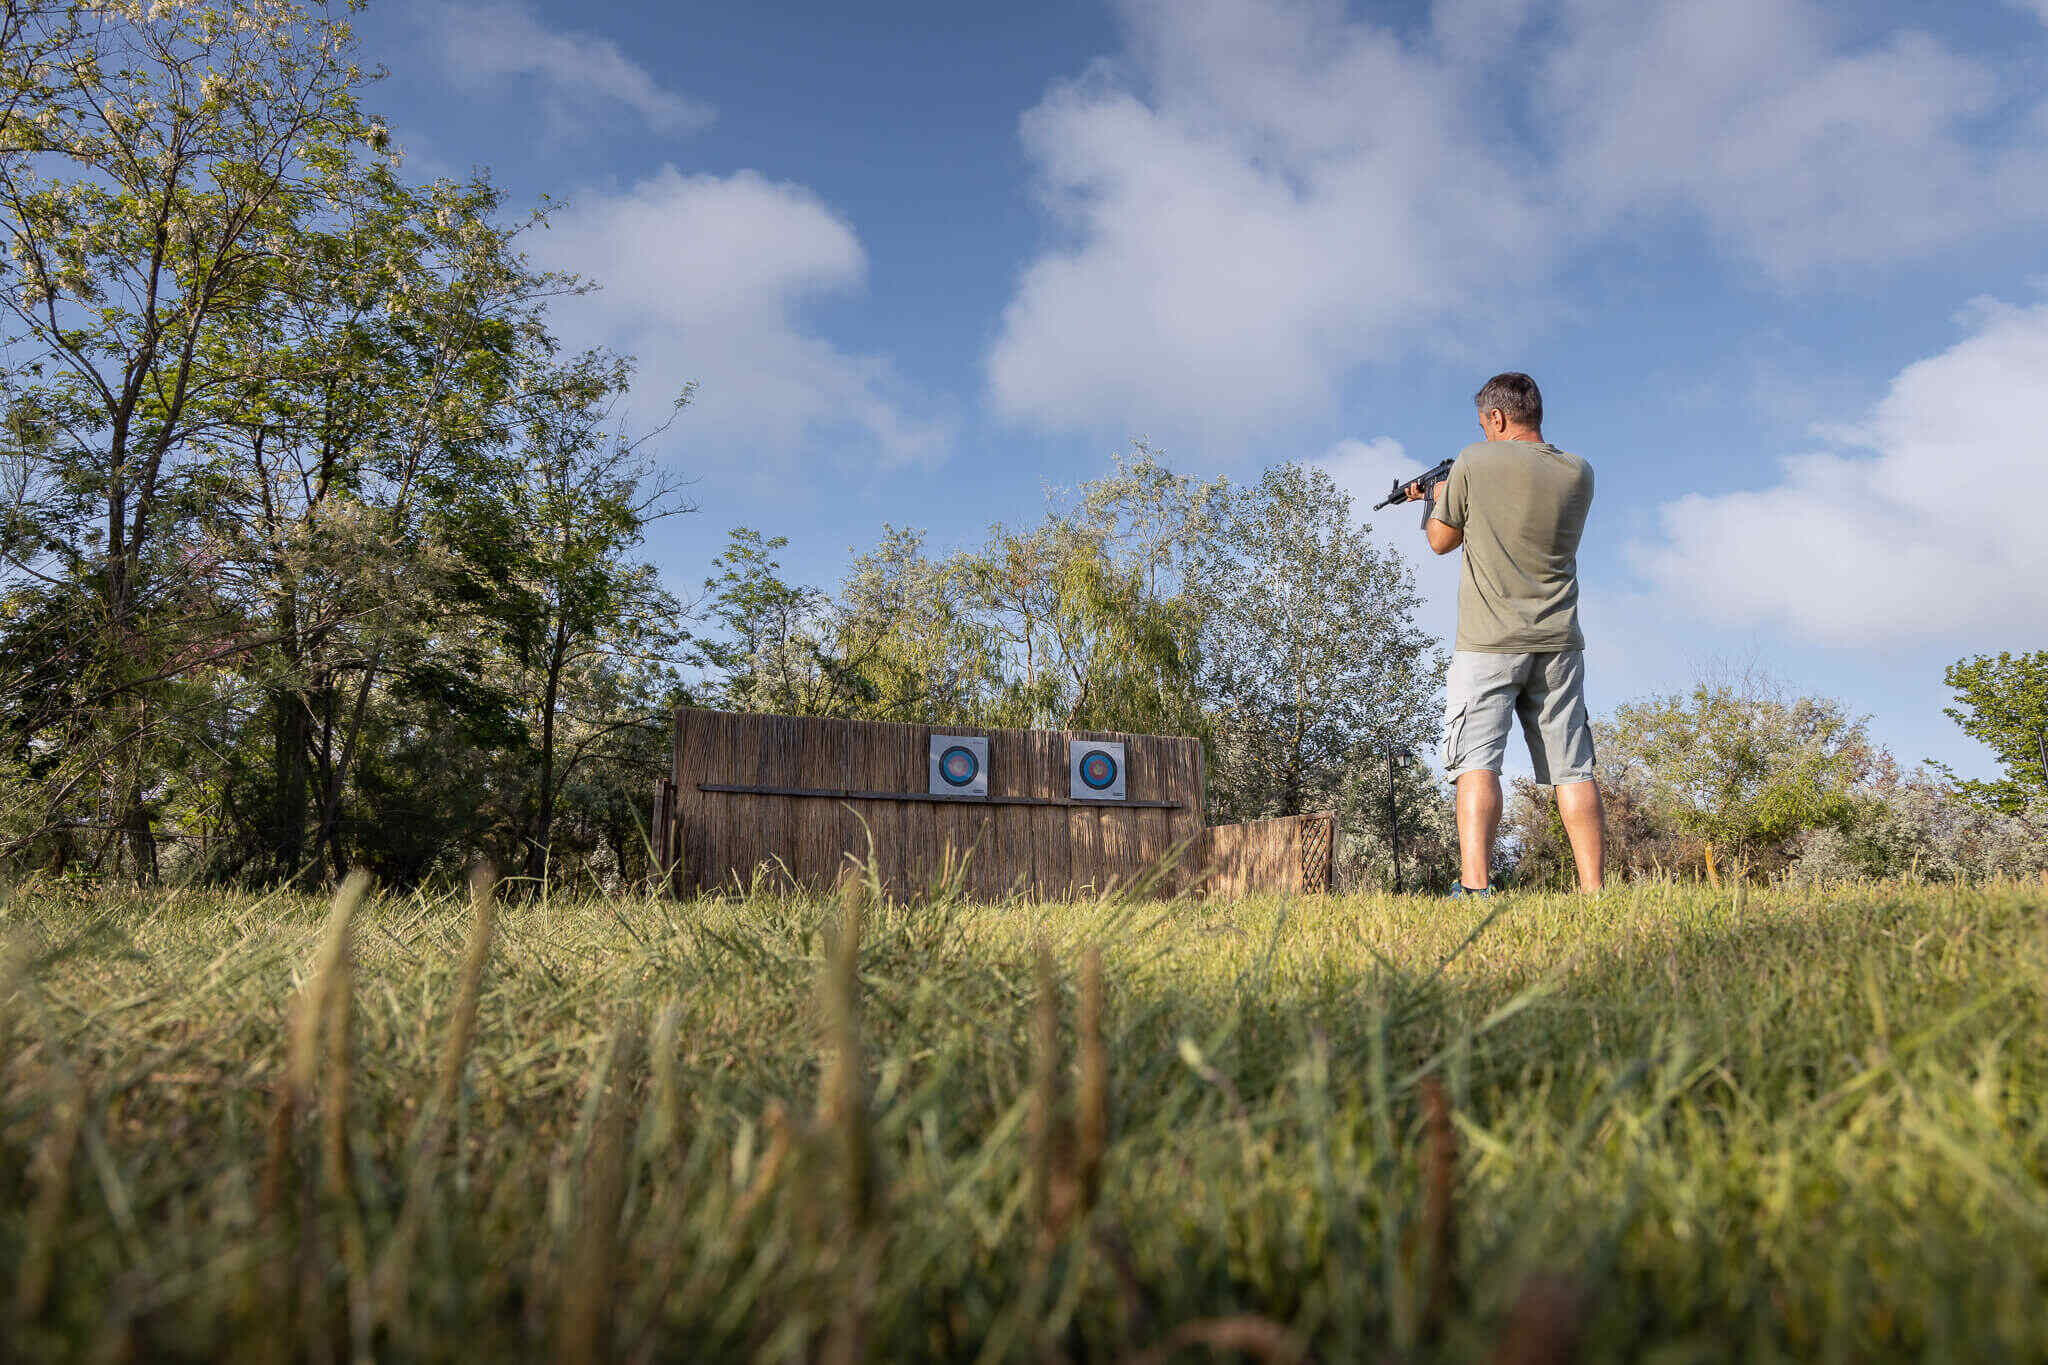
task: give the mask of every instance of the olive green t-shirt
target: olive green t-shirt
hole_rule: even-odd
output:
[[[1457,650],[1498,653],[1549,652],[1584,649],[1577,615],[1576,554],[1594,492],[1594,476],[1589,462],[1546,443],[1493,441],[1472,444],[1458,454],[1431,516],[1464,532],[1462,573],[1458,603]]]

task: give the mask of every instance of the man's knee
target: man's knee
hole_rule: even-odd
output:
[[[1571,782],[1556,784],[1554,791],[1560,814],[1568,818],[1585,815],[1600,815],[1604,810],[1602,794],[1597,780],[1590,777]]]

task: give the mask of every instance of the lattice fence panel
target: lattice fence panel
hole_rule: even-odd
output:
[[[1301,884],[1303,892],[1309,894],[1322,894],[1330,890],[1333,856],[1334,816],[1324,816],[1304,821],[1301,838]]]

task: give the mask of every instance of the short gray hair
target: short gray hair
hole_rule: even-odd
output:
[[[1540,429],[1543,415],[1542,397],[1534,380],[1527,373],[1505,372],[1492,377],[1474,397],[1481,416],[1494,409],[1500,410],[1511,424],[1528,429]]]

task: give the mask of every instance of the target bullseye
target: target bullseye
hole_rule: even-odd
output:
[[[946,750],[941,756],[939,764],[940,777],[948,784],[957,788],[971,784],[980,771],[980,765],[975,755],[965,747],[954,745]]]
[[[1124,744],[1120,742],[1070,740],[1070,799],[1095,801],[1121,801],[1126,799]]]

